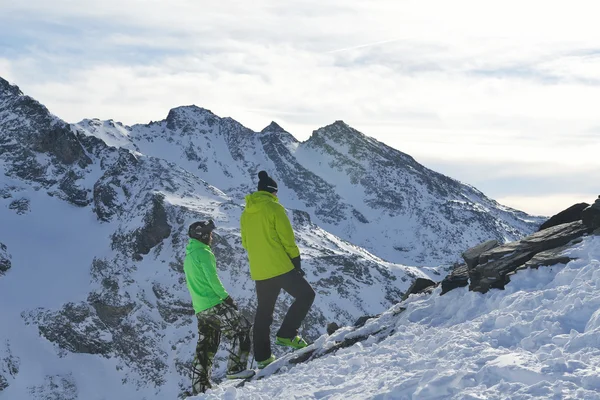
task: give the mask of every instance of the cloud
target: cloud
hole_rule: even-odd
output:
[[[315,0],[279,2],[267,0],[222,2],[114,0],[91,2],[29,0],[17,3],[0,0],[0,74],[49,107],[51,111],[70,122],[92,117],[117,119],[130,125],[164,118],[171,107],[193,103],[234,118],[257,131],[274,119],[300,139],[307,139],[314,129],[340,119],[446,173],[484,189],[495,196],[517,196],[504,179],[522,179],[523,194],[533,178],[567,171],[574,180],[584,171],[597,172],[600,167],[597,105],[600,101],[599,80],[600,53],[596,42],[600,29],[595,18],[600,5],[593,1],[573,0],[567,7],[559,2],[507,0],[498,4],[478,0],[436,1],[427,0],[381,1],[336,0],[324,3]],[[555,188],[550,181],[544,181],[547,194]],[[580,193],[575,186],[570,186],[571,193]]]

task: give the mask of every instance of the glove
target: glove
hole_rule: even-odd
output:
[[[231,297],[232,296],[228,296],[225,300],[224,298],[224,303],[233,308],[236,310],[238,310],[238,306],[237,305]]]
[[[302,270],[301,265],[301,257],[299,256],[296,257],[291,259],[292,265],[293,263],[294,268],[301,276],[305,276],[305,272]]]

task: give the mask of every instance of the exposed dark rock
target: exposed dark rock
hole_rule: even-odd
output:
[[[71,130],[70,126],[54,116],[42,105],[30,97],[23,95],[16,86],[12,86],[0,78],[0,144],[0,151],[7,175],[36,183],[47,189],[49,195],[62,198],[77,206],[84,206],[89,203],[87,190],[79,185],[84,173],[84,169],[92,163],[79,140],[78,135]],[[40,153],[46,156],[40,157]]]
[[[484,293],[491,288],[503,288],[508,281],[507,274],[515,270],[532,259],[538,253],[562,246],[586,234],[589,229],[580,221],[563,224],[543,230],[516,242],[512,242],[495,248],[480,255],[480,264],[474,268],[469,270],[470,283],[470,289]]]
[[[88,165],[92,162],[87,156],[77,138],[68,125],[51,115],[48,109],[32,98],[24,95],[17,86],[11,85],[0,77],[0,95],[5,101],[6,107],[13,113],[14,117],[6,121],[3,127],[7,133],[15,136],[22,143],[30,146],[35,151],[52,155],[61,163],[70,165],[77,162],[81,168]]]
[[[175,108],[170,110],[166,119],[166,125],[169,130],[175,131],[179,131],[184,134],[189,135],[200,132],[200,128],[207,124],[210,128],[219,122],[219,118],[209,110],[192,105],[193,106],[184,106]]]
[[[11,255],[8,253],[6,245],[2,243],[0,243],[0,276],[4,275],[11,267],[12,266],[11,261]]]
[[[534,257],[523,265],[518,267],[517,270],[521,270],[529,268],[538,268],[542,266],[550,266],[558,264],[566,264],[571,261],[576,259],[566,256],[562,254],[576,243],[581,241],[581,239],[576,239],[567,245],[537,253]]]
[[[271,132],[278,133],[287,133],[280,125],[273,121],[269,124],[269,125],[262,130],[261,133],[273,133]]]
[[[473,268],[479,264],[479,258],[481,254],[494,248],[499,246],[498,240],[489,240],[470,249],[461,254],[466,263],[469,268]]]
[[[545,222],[540,226],[539,231],[558,225],[571,222],[577,221],[582,219],[582,211],[590,205],[586,203],[578,203],[564,210],[553,216]]]
[[[588,207],[582,211],[582,220],[584,224],[588,227],[590,231],[600,228],[600,195],[595,203]]]
[[[386,327],[382,327],[382,328],[364,335],[359,335],[355,336],[351,335],[347,335],[342,342],[340,342],[323,352],[319,352],[316,350],[310,351],[293,358],[288,362],[291,364],[297,364],[302,363],[323,357],[323,356],[334,353],[341,349],[349,347],[355,344],[366,340],[374,336],[378,336],[380,340],[394,333],[393,329]],[[393,314],[393,316],[400,314],[407,309],[400,307]],[[362,325],[354,327],[354,329],[358,329],[365,325],[364,324]],[[364,321],[366,323],[369,318]],[[372,318],[378,317],[377,315]]]
[[[328,324],[326,330],[328,335],[331,335],[336,332],[340,328],[338,324],[336,322],[332,322]]]
[[[33,149],[39,152],[52,154],[62,163],[70,165],[76,162],[83,168],[92,162],[87,156],[77,138],[68,125],[63,123],[48,127],[44,127],[44,131],[39,132],[38,140],[34,144]]]
[[[0,187],[0,198],[3,199],[8,199],[13,197],[13,193],[15,192],[17,188],[13,186],[11,186],[5,185],[4,187]]]
[[[152,207],[149,213],[144,218],[144,227],[138,230],[134,233],[135,241],[135,245],[134,252],[140,259],[142,254],[148,254],[152,248],[158,245],[165,239],[169,237],[171,233],[171,227],[168,223],[167,213],[164,207],[164,196],[159,193],[155,193],[152,197]]]
[[[7,341],[5,346],[4,357],[0,359],[0,393],[10,385],[9,381],[16,377],[19,372],[20,366],[20,358],[12,354],[10,343]]]
[[[442,295],[456,288],[468,286],[469,282],[469,275],[468,271],[469,269],[466,264],[457,264],[452,271],[447,277],[442,280],[441,285],[442,289],[441,294]]]
[[[356,328],[358,328],[364,326],[369,319],[371,319],[379,317],[379,315],[366,315],[361,317],[352,325]]]
[[[72,170],[69,171],[65,173],[59,184],[59,189],[66,195],[65,199],[72,204],[80,207],[84,207],[88,205],[92,202],[92,198],[88,198],[89,193],[88,190],[79,187],[76,181],[84,177],[77,174]]]
[[[79,400],[79,394],[75,378],[70,374],[65,374],[63,375],[57,375],[47,376],[43,384],[38,386],[33,386],[29,388],[29,392],[31,400]]]
[[[135,156],[125,149],[119,149],[116,162],[110,165],[105,165],[106,170],[103,176],[94,184],[93,194],[94,210],[97,215],[99,220],[106,222],[110,221],[115,215],[121,215],[131,195],[128,185],[137,181],[135,170],[139,163]]]
[[[152,287],[154,293],[157,299],[158,310],[163,320],[168,323],[172,324],[181,320],[185,323],[189,323],[191,319],[195,314],[194,310],[190,301],[184,301],[173,296],[170,290],[159,283],[155,282]]]
[[[407,291],[402,298],[402,301],[406,300],[412,294],[427,293],[431,293],[438,284],[431,280],[424,278],[417,278],[410,287]]]
[[[293,210],[293,222],[294,226],[300,227],[301,226],[312,226],[310,214],[307,212],[299,210]]]
[[[111,328],[117,328],[128,315],[136,308],[134,303],[124,301],[119,297],[113,294],[112,290],[109,290],[103,295],[97,293],[93,293],[88,296],[88,302],[94,309],[99,319],[107,326]]]
[[[101,329],[104,325],[95,313],[94,309],[86,303],[67,303],[60,312],[42,312],[37,315],[32,316],[33,320],[37,323],[41,335],[51,342],[56,343],[62,350],[75,353],[97,354],[107,356],[113,350],[112,335],[107,331]]]
[[[30,209],[30,202],[28,199],[24,198],[20,198],[12,201],[9,206],[9,209],[14,210],[17,214],[22,215],[27,213]]]

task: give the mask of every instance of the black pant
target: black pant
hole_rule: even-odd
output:
[[[281,289],[285,290],[289,294],[296,299],[289,309],[277,334],[277,336],[284,338],[294,338],[298,333],[298,329],[306,316],[315,298],[315,293],[311,286],[297,270],[292,271],[276,277],[265,280],[256,281],[256,288],[258,304],[253,331],[254,353],[256,361],[263,361],[271,357],[270,327],[273,321],[273,314],[276,301]]]

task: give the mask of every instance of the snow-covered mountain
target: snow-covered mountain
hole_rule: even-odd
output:
[[[218,228],[215,249],[222,281],[250,317],[254,306],[254,292],[238,230],[244,195],[255,189],[257,171],[265,168],[279,181],[282,203],[289,209],[303,257],[303,265],[318,297],[303,329],[307,337],[318,338],[329,320],[348,324],[361,315],[379,313],[397,303],[414,278],[430,275],[433,270],[392,263],[400,261],[432,266],[458,258],[460,251],[487,238],[510,239],[533,231],[540,220],[501,206],[470,187],[426,169],[411,158],[369,138],[340,122],[316,131],[312,138],[302,144],[275,124],[256,134],[229,118],[220,118],[196,106],[173,109],[165,121],[129,127],[110,121],[87,120],[72,126],[52,115],[45,107],[0,78],[0,343],[0,399],[110,399],[173,398],[189,385],[189,366],[195,346],[196,327],[182,269],[187,226],[197,219],[215,218]],[[289,300],[276,309],[276,325]]]
[[[502,242],[515,240],[539,226],[540,220],[498,204],[474,188],[430,170],[416,162],[413,158],[357,131],[341,121],[315,131],[307,141],[301,143],[274,122],[257,134],[230,118],[220,118],[207,110],[193,106],[172,109],[165,120],[144,125],[125,126],[111,121],[85,120],[73,126],[88,135],[101,138],[109,144],[167,160],[201,177],[210,184],[218,187],[233,199],[239,201],[256,186],[256,174],[261,169],[267,169],[283,188],[278,195],[286,206],[309,212],[315,223],[337,236],[362,247],[386,260],[411,265],[436,265],[456,261],[465,248],[489,239],[496,239]]]

